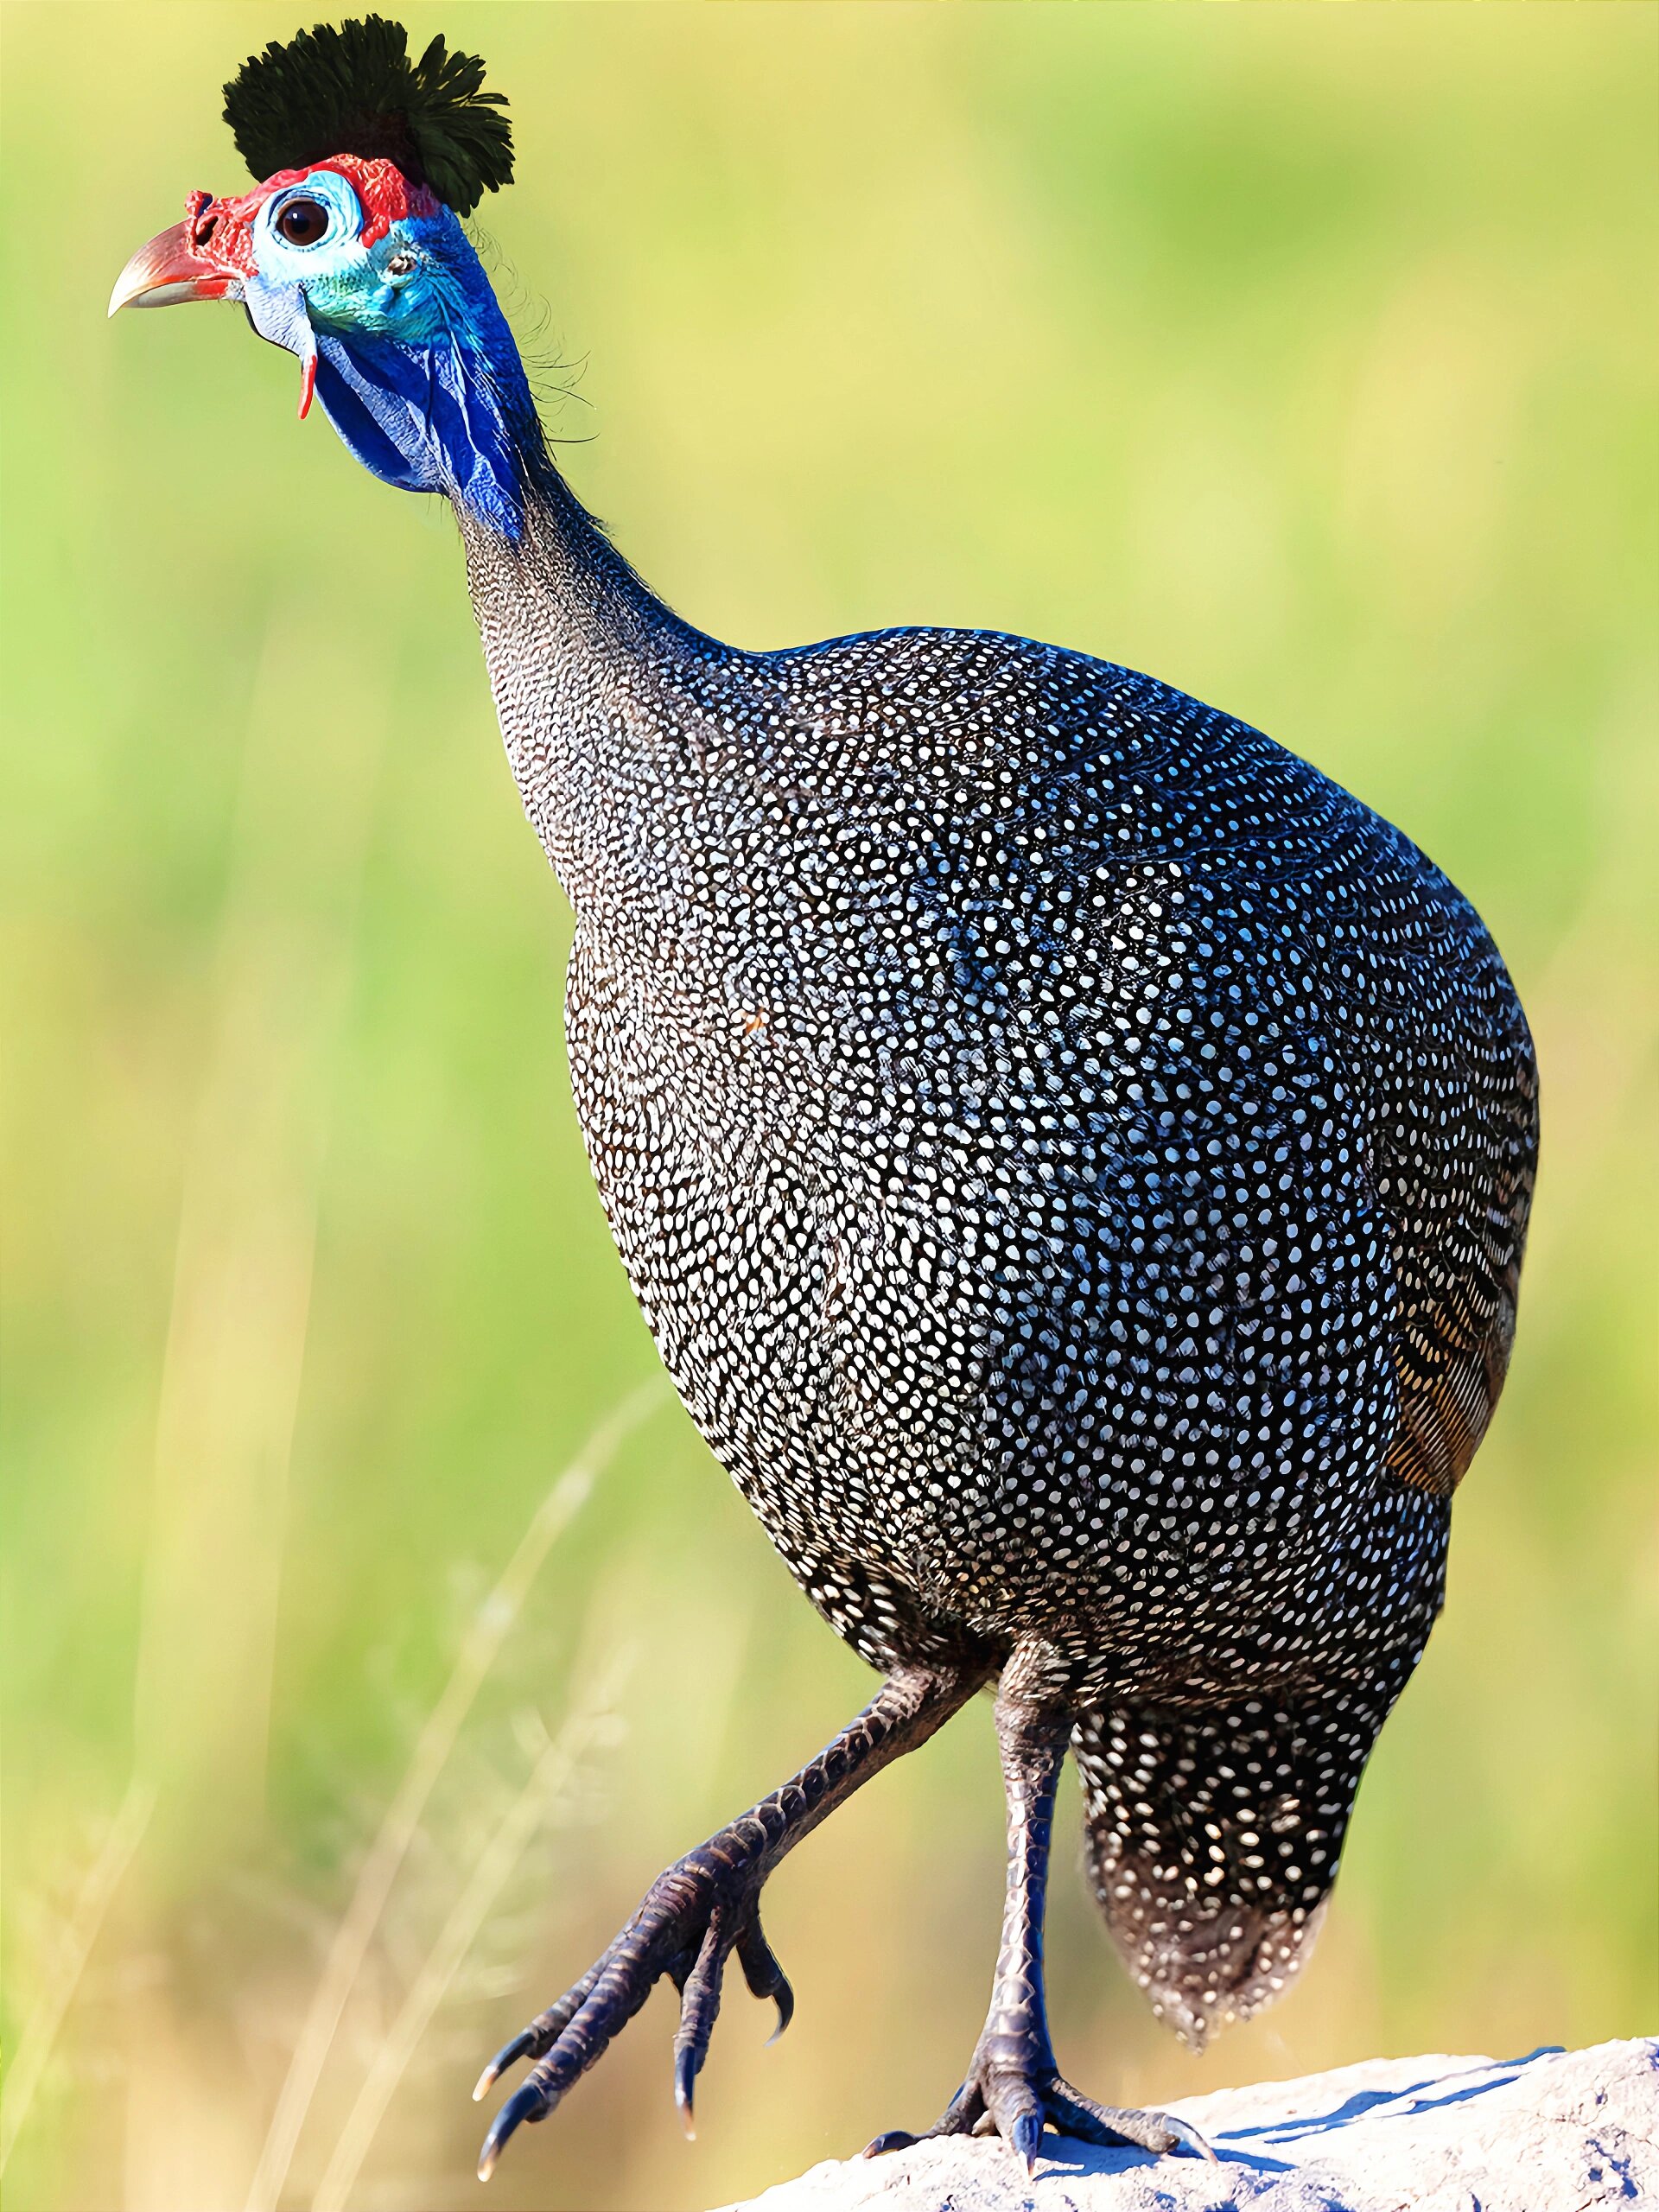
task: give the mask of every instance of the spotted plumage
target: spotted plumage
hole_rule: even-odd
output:
[[[871,1706],[791,1781],[666,1872],[602,1958],[485,2070],[534,2062],[493,2122],[480,2171],[521,2120],[544,2117],[665,1977],[681,1992],[675,2089],[688,2119],[729,1962],[788,2019],[793,1999],[760,1925],[760,1889],[790,1848],[883,1764],[922,1742],[976,1690],[993,1688],[1008,1809],[1010,1875],[989,2018],[940,2132],[993,2126],[1029,2164],[1046,2126],[1157,2151],[1203,2147],[1170,2118],[1096,2105],[1058,2075],[1044,2008],[1040,1923],[1056,1780],[1069,1749],[1082,1772],[1093,1885],[1128,1966],[1161,2014],[1193,2042],[1276,1996],[1302,1965],[1334,1878],[1362,1768],[1440,1609],[1452,1495],[1490,1419],[1509,1359],[1537,1137],[1535,1064],[1516,994],[1475,910],[1406,836],[1262,734],[1143,676],[1076,652],[978,631],[899,629],[770,653],[732,650],[682,622],[632,573],[557,476],[506,327],[464,232],[414,164],[384,156],[420,118],[375,111],[396,25],[339,37],[315,99],[303,41],[255,65],[289,111],[353,113],[352,141],[231,202],[192,194],[184,223],[134,256],[113,302],[228,296],[292,353],[345,442],[378,476],[451,499],[513,777],[575,914],[565,1010],[575,1098],[601,1200],[639,1303],[684,1402],[815,1606],[885,1679]],[[464,59],[465,114],[505,143],[477,62]]]
[[[1283,1986],[1332,1877],[1359,1770],[1440,1606],[1451,1489],[1485,1425],[1507,1361],[1535,1151],[1535,1087],[1527,1027],[1500,958],[1471,907],[1407,837],[1258,732],[1139,674],[1024,639],[906,629],[774,654],[728,652],[677,624],[589,543],[633,633],[622,679],[594,694],[544,609],[569,588],[563,531],[553,557],[469,531],[474,580],[515,776],[577,912],[566,1011],[576,1098],[599,1188],[636,1293],[685,1401],[814,1605],[876,1667],[1033,1639],[1076,1721],[1097,1889],[1113,1929],[1162,2011],[1194,2039]],[[578,717],[545,713],[568,687]]]

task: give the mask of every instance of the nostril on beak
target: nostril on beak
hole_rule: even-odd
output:
[[[192,247],[203,246],[213,236],[218,222],[218,216],[213,196],[205,190],[196,189],[186,195],[185,227],[188,241]]]

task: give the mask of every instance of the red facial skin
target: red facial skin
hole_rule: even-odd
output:
[[[353,187],[365,213],[359,243],[372,248],[399,219],[436,216],[442,204],[428,187],[410,181],[391,161],[342,154],[301,168],[277,172],[243,196],[217,200],[200,189],[188,194],[185,219],[142,248],[122,274],[129,301],[145,289],[170,289],[172,297],[221,298],[255,273],[252,226],[262,207],[275,193],[303,182],[306,176],[323,168],[340,174]]]
[[[261,207],[276,193],[300,183],[317,170],[330,170],[341,175],[353,188],[365,213],[359,242],[367,249],[385,236],[392,223],[405,217],[435,217],[442,205],[428,187],[411,182],[391,161],[340,155],[301,168],[279,171],[239,198],[214,200],[205,192],[194,191],[187,197],[186,229],[188,244],[243,277],[254,273],[251,242],[252,225]]]

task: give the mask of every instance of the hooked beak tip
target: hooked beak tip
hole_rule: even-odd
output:
[[[232,299],[240,296],[240,281],[232,271],[206,257],[194,245],[186,223],[178,223],[149,241],[130,257],[116,279],[106,313],[111,319],[124,307],[153,308],[193,301]]]

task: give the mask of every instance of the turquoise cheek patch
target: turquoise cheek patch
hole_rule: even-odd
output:
[[[397,226],[368,253],[355,245],[298,284],[254,279],[246,301],[257,329],[302,359],[303,408],[311,383],[342,442],[374,475],[401,488],[447,494],[478,519],[515,541],[523,534],[525,462],[538,435],[533,406],[516,348],[481,267],[454,216]],[[414,256],[416,266],[401,278],[388,268],[401,251]]]

